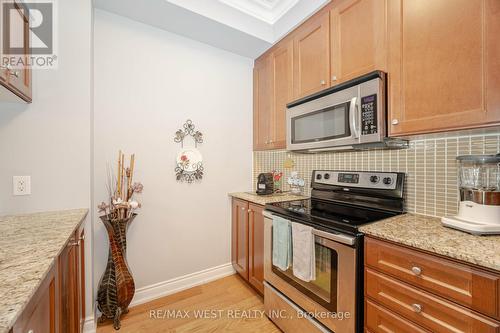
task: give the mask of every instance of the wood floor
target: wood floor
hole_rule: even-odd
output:
[[[130,309],[129,313],[123,316],[121,329],[117,332],[122,333],[132,332],[136,333],[185,332],[225,332],[272,333],[281,331],[263,314],[263,299],[236,274],[228,277],[186,290]],[[116,333],[110,321],[98,326],[97,333]]]

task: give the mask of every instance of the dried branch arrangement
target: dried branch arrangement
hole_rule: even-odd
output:
[[[133,182],[134,169],[135,163],[135,154],[130,155],[129,166],[125,167],[125,155],[119,150],[117,165],[117,171],[116,176],[108,164],[107,177],[107,187],[109,198],[109,203],[103,202],[98,205],[99,212],[103,213],[111,219],[125,219],[130,217],[137,209],[141,207],[140,203],[134,199],[134,194],[143,192],[143,185],[139,182]]]

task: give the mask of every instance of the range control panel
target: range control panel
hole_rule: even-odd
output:
[[[376,134],[378,131],[377,106],[377,94],[373,94],[368,96],[363,96],[361,99],[361,127],[362,135]]]
[[[360,172],[338,171],[314,171],[313,177],[314,177],[313,181],[317,183],[331,185],[350,187],[355,187],[377,189],[383,189],[394,190],[397,186],[397,179],[398,175],[397,173],[383,172]]]

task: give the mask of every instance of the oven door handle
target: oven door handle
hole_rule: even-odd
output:
[[[355,244],[356,238],[351,236],[338,233],[326,232],[321,230],[315,229],[313,229],[313,234],[319,237],[321,237],[336,242],[352,246],[353,245]],[[271,220],[273,219],[273,214],[268,211],[264,210],[263,212],[263,216]]]
[[[340,243],[353,246],[355,243],[356,238],[354,237],[342,234],[327,232],[321,230],[315,229],[314,228],[313,233],[314,235],[334,241]]]
[[[360,136],[358,129],[358,123],[357,119],[358,119],[357,115],[358,111],[357,101],[357,97],[354,97],[351,99],[349,113],[350,119],[349,123],[351,132],[353,138],[359,138]]]

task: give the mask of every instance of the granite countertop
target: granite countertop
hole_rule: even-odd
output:
[[[368,235],[376,237],[445,256],[494,270],[500,271],[500,236],[479,236],[448,228],[441,225],[441,219],[439,218],[408,213],[360,227],[360,231]]]
[[[269,195],[258,195],[253,192],[237,192],[233,193],[230,193],[229,196],[240,199],[248,201],[256,204],[263,205],[270,203],[282,202],[308,199],[310,198],[305,196],[299,195],[295,195],[287,192],[283,193],[277,193]]]
[[[88,212],[87,208],[63,211],[7,216],[0,216],[0,333],[7,333],[11,328],[53,265],[54,261],[70,238],[71,234],[84,219]]]

